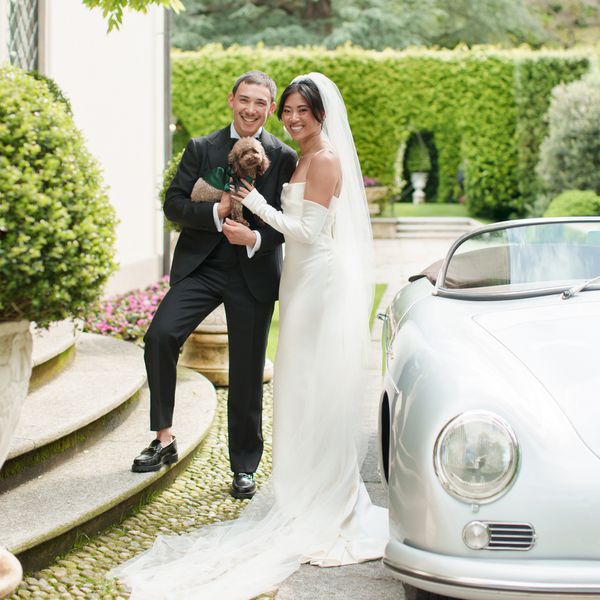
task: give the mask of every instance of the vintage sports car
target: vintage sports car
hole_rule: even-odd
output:
[[[480,600],[504,598],[567,599],[600,598],[600,217],[523,220],[489,225],[463,236],[452,245],[445,260],[433,265],[404,287],[381,317],[384,321],[385,372],[380,411],[381,472],[389,486],[390,538],[383,563],[404,583],[408,600],[434,600],[447,597]]]

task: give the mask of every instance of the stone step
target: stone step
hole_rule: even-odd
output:
[[[103,430],[113,427],[122,417],[117,413],[126,409],[128,400],[134,397],[143,385],[146,379],[142,350],[133,344],[112,338],[83,332],[77,344],[77,352],[71,364],[58,377],[29,393],[24,403],[19,421],[7,460],[0,474],[0,492],[21,483],[25,479],[37,476],[51,465],[66,459],[72,453],[93,441],[93,434],[103,435]]]
[[[75,345],[80,334],[82,326],[81,322],[69,320],[64,320],[51,325],[46,329],[39,329],[32,323],[31,330],[33,343],[32,362],[33,368],[29,387],[30,391],[38,388],[57,376],[72,363],[75,355]]]
[[[404,230],[405,231],[469,231],[480,225],[479,222],[469,218],[457,217],[431,217],[427,218],[399,218],[396,225],[398,231]]]
[[[189,462],[211,426],[216,410],[216,394],[213,385],[204,377],[188,369],[180,368],[178,372],[177,401],[174,422],[179,452],[179,462],[158,472],[141,474],[130,472],[131,461],[152,438],[148,430],[148,415],[149,393],[146,386],[142,389],[139,400],[127,418],[90,447],[78,453],[69,460],[47,471],[41,476],[0,495],[0,545],[5,546],[21,560],[25,570],[38,569],[52,561],[56,555],[68,550],[79,536],[95,534],[107,526],[117,521],[151,491],[169,484],[177,473]]]
[[[442,238],[455,239],[472,230],[479,226],[480,223],[471,218],[453,217],[430,217],[428,218],[406,218],[398,219],[396,226],[396,236],[399,238],[411,239],[424,238]]]
[[[410,232],[403,231],[397,232],[396,237],[404,239],[447,239],[452,241],[463,235],[467,231],[451,231],[453,230],[439,231],[424,230],[422,231],[408,231]]]
[[[474,224],[476,225],[480,223],[469,217],[441,217],[431,216],[429,217],[398,217],[397,220],[399,223],[414,224],[422,223],[423,224],[430,224],[434,223],[443,224],[443,223],[450,224],[460,224],[467,225]]]
[[[443,238],[454,239],[480,226],[482,224],[474,219],[463,217],[404,217],[400,218],[386,217],[373,219],[371,223],[374,237],[381,239],[410,238]]]

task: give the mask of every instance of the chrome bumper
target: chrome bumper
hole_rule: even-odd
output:
[[[473,558],[442,555],[421,550],[396,542],[389,542],[383,561],[395,577],[410,585],[430,592],[468,600],[492,600],[500,598],[512,599],[563,600],[600,599],[600,560],[553,560],[514,558],[507,559],[487,558],[482,555]]]

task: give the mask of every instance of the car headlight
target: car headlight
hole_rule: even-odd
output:
[[[447,492],[462,501],[484,503],[494,500],[507,491],[515,478],[519,462],[519,447],[516,437],[508,424],[498,416],[492,413],[471,411],[457,416],[448,423],[441,432],[436,442],[434,452],[434,461],[436,474]]]

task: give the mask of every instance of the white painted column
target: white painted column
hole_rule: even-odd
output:
[[[8,53],[8,0],[0,0],[0,64],[7,62],[9,58]]]
[[[78,0],[45,0],[43,65],[45,73],[56,81],[72,103],[75,121],[86,137],[88,148],[101,164],[111,200],[117,211],[120,222],[117,232],[117,259],[121,268],[109,283],[106,293],[116,293],[147,285],[158,279],[161,273],[162,237],[162,213],[158,204],[157,195],[164,162],[164,130],[167,126],[164,115],[163,56],[164,10],[153,6],[146,15],[127,11],[120,30],[107,33],[107,25],[98,9],[90,11]]]

